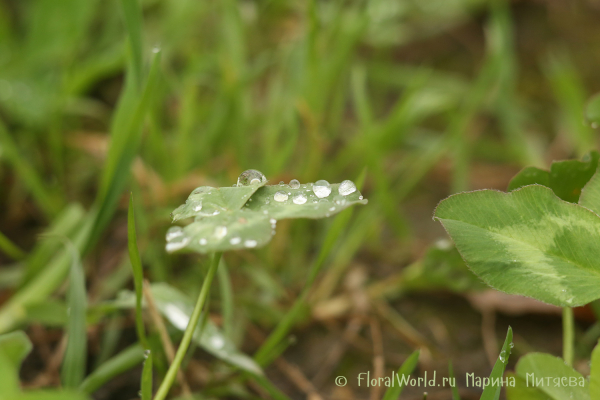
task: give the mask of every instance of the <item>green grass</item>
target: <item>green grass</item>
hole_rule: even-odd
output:
[[[476,177],[481,167],[513,172],[528,164],[546,168],[551,159],[583,155],[597,145],[597,131],[582,123],[586,101],[598,88],[597,51],[569,45],[572,36],[552,33],[565,28],[534,14],[548,11],[540,5],[521,6],[501,0],[432,1],[430,6],[412,1],[227,1],[211,2],[146,0],[64,1],[0,2],[0,183],[0,288],[0,333],[50,324],[40,307],[72,310],[68,318],[61,314],[58,331],[71,333],[62,365],[64,387],[79,387],[87,394],[119,382],[115,378],[129,370],[141,376],[143,349],[152,348],[152,361],[145,364],[143,392],[147,395],[154,370],[154,382],[161,382],[169,366],[141,301],[141,280],[172,285],[190,298],[197,298],[210,264],[208,257],[166,254],[164,235],[170,223],[169,213],[197,186],[231,186],[243,170],[254,168],[264,172],[271,184],[296,178],[302,182],[356,180],[370,205],[346,211],[332,220],[280,222],[272,242],[263,249],[226,254],[216,274],[217,279],[207,299],[209,314],[229,340],[266,369],[289,350],[293,335],[307,336],[332,327],[315,319],[311,312],[319,305],[345,298],[347,279],[359,264],[366,267],[372,285],[393,281],[404,265],[419,263],[423,247],[444,234],[429,220],[435,203],[452,192],[496,184]],[[282,385],[271,376],[253,376],[198,349],[180,361],[184,367],[200,362],[219,372],[204,382],[188,382],[203,397],[223,390],[260,398],[262,390],[277,399],[295,395],[299,389]],[[137,313],[114,306],[120,290],[137,290]],[[572,35],[586,30],[585,17],[569,13]],[[386,287],[385,297],[399,297],[406,292],[402,284]],[[549,28],[535,37],[522,27],[529,22]],[[183,333],[169,324],[171,339],[177,344]],[[137,245],[127,249],[127,211],[130,192],[129,243]],[[340,361],[340,371],[354,362],[349,356]],[[529,39],[539,44],[534,54],[528,53]],[[585,33],[591,38],[600,37],[596,29]],[[345,323],[348,315],[342,313],[336,322]],[[316,371],[303,371],[309,380]],[[405,357],[414,350],[404,345]],[[140,388],[139,378],[131,387]]]

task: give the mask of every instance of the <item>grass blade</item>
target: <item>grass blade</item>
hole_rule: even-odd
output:
[[[11,165],[19,179],[31,194],[42,211],[48,216],[53,216],[57,213],[61,206],[61,200],[56,194],[49,191],[45,186],[40,176],[34,168],[32,163],[28,162],[26,157],[21,154],[11,136],[7,131],[3,123],[0,120],[0,150],[1,156]]]
[[[451,385],[452,400],[461,400],[456,384]],[[448,367],[449,373],[449,377],[455,384],[455,377],[452,362],[450,360]]]
[[[98,195],[93,206],[93,210],[88,216],[73,241],[82,254],[87,253],[97,241],[100,235],[109,222],[116,208],[118,200],[128,180],[131,164],[139,146],[144,119],[154,95],[158,80],[160,52],[156,51],[154,55],[149,75],[140,100],[137,95],[128,95],[127,91],[122,95],[111,132],[111,143]],[[42,301],[55,290],[62,281],[69,268],[69,256],[66,252],[62,252],[29,284],[12,297],[0,310],[0,332],[8,331],[24,318],[24,307],[37,301]],[[0,140],[7,136],[0,123]],[[131,89],[129,93],[136,94]]]
[[[136,344],[127,348],[104,363],[88,376],[78,388],[83,392],[89,394],[93,393],[103,385],[114,377],[122,373],[131,369],[141,363],[144,359],[144,349],[140,344]]]
[[[152,367],[153,363],[152,354],[149,350],[146,350],[144,354],[145,360],[142,372],[141,387],[141,400],[152,400],[153,377],[152,372]]]
[[[122,0],[121,3],[124,15],[126,29],[127,29],[131,55],[130,59],[131,65],[130,71],[132,80],[138,89],[142,87],[143,71],[142,28],[142,10],[138,0]]]
[[[18,260],[24,258],[26,255],[24,251],[22,250],[1,232],[0,233],[0,250],[13,259]]]
[[[419,359],[420,351],[416,350],[407,358],[397,372],[397,376],[399,377],[410,375],[415,369]],[[404,386],[400,383],[394,384],[388,388],[382,400],[394,400],[398,399],[402,391]]]
[[[503,377],[508,360],[511,353],[513,333],[511,327],[509,327],[506,338],[499,357],[493,368],[489,378],[492,383],[500,381]],[[480,400],[498,400],[501,392],[501,385],[490,385],[485,387]]]
[[[86,319],[87,298],[85,284],[85,278],[79,255],[75,247],[68,241],[67,245],[72,254],[72,262],[70,270],[70,280],[68,294],[69,318],[67,324],[67,331],[68,337],[67,346],[62,366],[61,375],[62,384],[66,388],[75,388],[79,386],[83,380],[86,368],[87,354],[87,342]]]
[[[143,269],[137,246],[137,239],[133,201],[133,194],[131,194],[129,203],[128,218],[128,245],[129,255],[133,272],[134,282],[136,297],[136,328],[138,337],[144,348],[148,348],[143,319],[142,310],[143,284]]]
[[[0,309],[0,333],[9,331],[21,322],[26,316],[26,308],[31,305],[44,301],[63,282],[72,262],[72,258],[69,253],[68,248],[58,253],[38,275],[30,282],[9,299]],[[88,241],[93,218],[87,218],[73,238],[72,242],[75,248],[80,252]]]
[[[40,239],[27,258],[22,280],[19,286],[24,286],[32,280],[48,263],[52,256],[60,250],[61,242],[56,240],[52,240],[52,238],[61,237],[65,237],[73,241],[78,230],[81,226],[82,221],[85,217],[85,211],[81,205],[76,203],[71,203],[65,207],[53,220],[50,226],[45,230]]]
[[[221,306],[223,318],[223,331],[224,335],[231,339],[233,331],[234,311],[234,301],[233,290],[229,273],[225,261],[221,258],[221,265],[217,272],[221,302]]]
[[[119,103],[119,109],[115,118],[120,120],[115,122],[111,136],[111,145],[108,152],[108,156],[102,178],[99,194],[95,203],[95,207],[98,211],[87,249],[93,245],[108,223],[117,205],[118,200],[128,180],[131,164],[137,152],[141,138],[143,122],[152,100],[158,83],[160,52],[155,52],[150,71],[141,99],[136,102],[137,96],[131,98],[126,92],[123,96],[127,99]],[[117,118],[121,115],[129,116],[129,118]]]

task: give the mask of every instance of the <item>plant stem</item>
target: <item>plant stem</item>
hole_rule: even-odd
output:
[[[573,309],[570,307],[563,307],[563,359],[567,365],[572,366],[573,362],[574,352],[574,320]]]
[[[207,275],[203,283],[199,296],[176,354],[174,359],[169,368],[166,375],[157,392],[154,400],[164,400],[166,397],[175,379],[188,348],[198,323],[199,318],[206,302],[212,281],[219,264],[222,252],[216,252],[213,256],[211,264]]]

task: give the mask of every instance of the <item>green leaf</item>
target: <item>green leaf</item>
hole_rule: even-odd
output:
[[[415,369],[419,359],[420,351],[416,350],[407,358],[397,372],[397,376],[400,377],[410,375]],[[387,389],[382,400],[394,400],[399,398],[404,387],[402,384],[395,384]]]
[[[512,328],[508,327],[507,335],[499,356],[495,364],[489,377],[491,383],[496,383],[503,379],[504,372],[513,346],[512,342],[513,336]],[[486,386],[479,400],[499,400],[502,385],[493,385]]]
[[[535,167],[530,166],[524,168],[516,175],[512,178],[508,186],[507,190],[512,191],[521,187],[534,184],[544,185],[542,186],[550,187],[550,172],[546,170]]]
[[[152,400],[153,377],[152,372],[152,367],[153,363],[152,354],[148,349],[145,353],[146,360],[145,360],[142,372],[141,387],[141,400]]]
[[[142,311],[143,283],[143,269],[137,245],[137,238],[135,222],[135,217],[133,203],[133,194],[131,194],[129,203],[128,218],[128,246],[130,261],[132,266],[136,298],[136,329],[138,337],[144,348],[148,348],[144,325]]]
[[[528,400],[532,399],[536,400],[540,399],[565,400],[575,399],[580,400],[590,400],[590,394],[587,380],[578,372],[571,367],[566,365],[562,359],[548,354],[538,353],[530,353],[520,359],[515,368],[516,375],[521,379],[517,379],[515,388],[507,387],[508,394],[507,398],[511,400]],[[524,397],[529,394],[531,397]]]
[[[540,391],[535,387],[528,387],[526,380],[515,374],[511,372],[507,373],[507,379],[515,379],[515,387],[510,386],[506,388],[507,396],[507,400],[553,400],[544,393]]]
[[[508,293],[528,296],[554,305],[575,307],[600,298],[600,233],[600,217],[587,209],[561,200],[553,194],[551,189],[538,185],[531,185],[509,193],[486,190],[456,194],[442,201],[435,210],[434,218],[439,220],[454,241],[461,255],[473,272],[494,288]]]
[[[593,399],[600,399],[600,344],[597,344],[592,353],[591,360],[590,383],[589,381],[590,389],[590,397]]]
[[[600,173],[596,172],[589,181],[583,188],[579,202],[580,205],[589,209],[600,215]]]
[[[230,339],[225,336],[209,318],[205,320],[201,334],[197,328],[193,337],[193,341],[205,350],[216,357],[252,374],[262,374],[261,368],[249,357],[238,350]],[[186,296],[178,290],[164,283],[151,284],[151,290],[159,312],[176,328],[183,332],[186,328],[193,309],[193,302]],[[123,307],[134,307],[135,301],[134,293],[127,291],[120,293],[117,305]]]
[[[261,187],[268,182],[266,181],[246,186],[216,188],[207,186],[198,187],[190,194],[185,204],[180,206],[172,212],[173,222],[183,219],[193,217],[210,217],[228,211],[236,211],[242,208],[251,196]]]
[[[6,358],[15,368],[19,368],[21,363],[31,350],[32,346],[31,342],[26,334],[22,331],[17,331],[9,333],[0,336],[0,350]]]
[[[323,198],[318,198],[313,192],[311,184],[292,189],[289,185],[264,186],[267,180],[253,185],[221,188],[201,187],[194,190],[185,203],[172,212],[173,222],[195,216],[195,221],[184,228],[172,227],[167,234],[166,250],[170,252],[185,249],[203,253],[261,247],[269,243],[275,231],[275,224],[278,219],[299,218],[310,218],[315,219],[329,217],[355,204],[367,204],[358,190],[345,196],[338,194],[339,183],[331,185],[331,193]],[[275,193],[282,191],[286,200],[278,201],[274,199]],[[303,195],[304,203],[294,202],[294,196]]]
[[[64,388],[77,388],[83,380],[86,371],[87,349],[87,341],[86,318],[87,299],[84,273],[78,253],[75,247],[70,242],[66,242],[72,253],[72,264],[70,270],[70,278],[68,294],[67,296],[69,309],[69,316],[67,324],[67,328],[68,340],[61,371],[61,377]]]
[[[586,106],[585,113],[586,118],[590,124],[591,123],[593,128],[597,128],[600,123],[600,92],[591,98],[588,102]]]
[[[566,160],[553,162],[549,171],[544,170],[534,167],[526,167],[513,178],[509,185],[508,190],[511,191],[527,185],[538,184],[551,188],[558,197],[568,202],[577,203],[580,195],[583,188],[593,176],[597,168],[600,155],[597,151],[593,151],[583,157],[581,161],[577,160]]]
[[[3,399],[3,394],[7,394],[19,391],[19,370],[22,362],[32,349],[32,345],[27,335],[22,330],[0,335],[0,388],[3,388],[0,392],[0,399]]]
[[[267,244],[271,239],[274,233],[275,223],[265,214],[243,210],[238,210],[221,213],[211,217],[201,218],[183,228],[173,227],[168,231],[166,248],[169,253],[183,248],[201,253],[209,253],[217,251],[222,251],[261,247]]]

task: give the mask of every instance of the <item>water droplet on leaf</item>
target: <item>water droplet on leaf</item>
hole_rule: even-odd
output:
[[[314,185],[312,189],[316,196],[320,198],[328,197],[331,192],[331,187],[330,185],[327,181],[323,180],[318,180]]]
[[[307,197],[302,193],[298,193],[300,194],[296,194],[293,198],[293,203],[298,204],[302,204],[306,203],[307,199]]]
[[[247,240],[244,242],[244,246],[248,248],[253,248],[257,246],[257,241],[255,240]]]
[[[344,180],[339,186],[338,191],[340,195],[345,196],[346,196],[356,191],[356,185],[350,180]]]
[[[167,252],[171,252],[182,249],[183,248],[190,242],[191,238],[182,234],[174,238],[167,242],[166,246],[166,250]]]
[[[289,182],[289,186],[293,189],[298,189],[300,186],[300,182],[298,180],[294,179],[293,179]]]
[[[248,186],[261,183],[267,181],[266,177],[259,170],[250,169],[241,173],[239,177],[238,176],[237,186]]]
[[[340,205],[344,205],[346,202],[346,200],[344,196],[342,196],[338,195],[334,197],[334,203]]]
[[[214,236],[219,240],[226,236],[227,232],[227,227],[223,226],[219,226],[215,228]]]
[[[182,236],[183,236],[183,230],[181,227],[177,226],[172,226],[167,230],[166,235],[166,241],[170,241],[177,237]]]
[[[502,350],[499,355],[499,358],[501,362],[505,363],[506,361],[506,351],[504,350]]]
[[[282,191],[279,191],[274,194],[274,200],[278,202],[282,202],[287,201],[288,197],[288,195],[286,192]]]
[[[240,243],[241,242],[241,238],[237,236],[232,238],[231,238],[229,242],[231,243],[229,244],[235,245]]]

